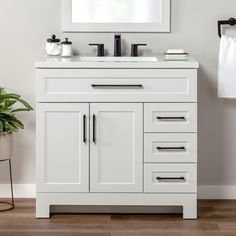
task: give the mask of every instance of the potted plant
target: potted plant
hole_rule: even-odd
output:
[[[4,160],[10,158],[12,154],[12,133],[19,131],[20,129],[24,129],[24,126],[22,122],[17,118],[16,114],[19,112],[30,111],[34,109],[27,103],[27,102],[22,99],[20,95],[12,93],[7,93],[4,89],[0,87],[0,160]]]

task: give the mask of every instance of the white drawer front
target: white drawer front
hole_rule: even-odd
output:
[[[197,132],[197,104],[193,103],[151,103],[149,104],[145,104],[144,115],[145,132]]]
[[[37,69],[37,98],[38,102],[108,102],[153,102],[157,101],[164,102],[197,102],[197,70],[185,69],[174,69],[170,70],[166,69],[140,69],[136,70],[132,69],[124,69],[120,70],[114,69],[72,69],[68,70],[64,69]]]
[[[144,156],[145,162],[197,162],[197,134],[187,133],[145,133],[144,140]]]
[[[155,192],[162,193],[197,193],[197,164],[145,164],[144,183],[144,191],[151,193]]]

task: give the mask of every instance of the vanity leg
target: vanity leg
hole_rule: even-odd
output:
[[[39,199],[37,199],[36,202],[36,218],[50,218],[50,206],[48,203],[44,203],[46,202]]]
[[[195,199],[190,199],[188,202],[183,205],[183,218],[186,219],[197,219],[197,199],[193,198]]]

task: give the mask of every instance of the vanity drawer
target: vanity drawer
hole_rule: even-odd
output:
[[[181,162],[197,162],[197,133],[145,133],[144,138],[144,158],[145,162],[172,162],[176,163]]]
[[[112,69],[37,69],[37,101],[40,102],[154,102],[158,101],[163,102],[197,102],[197,69]]]
[[[144,173],[144,191],[148,193],[156,193],[154,192],[163,193],[197,193],[197,164],[145,164]]]
[[[197,103],[150,103],[144,105],[144,128],[145,132],[197,132]]]

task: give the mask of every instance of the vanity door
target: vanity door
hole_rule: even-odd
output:
[[[90,192],[143,192],[143,104],[139,103],[92,103],[90,106],[90,137],[91,141],[90,150]]]
[[[76,103],[72,104],[66,103],[42,103],[37,105],[37,189],[38,192],[89,192],[89,112],[89,104],[84,104]]]

